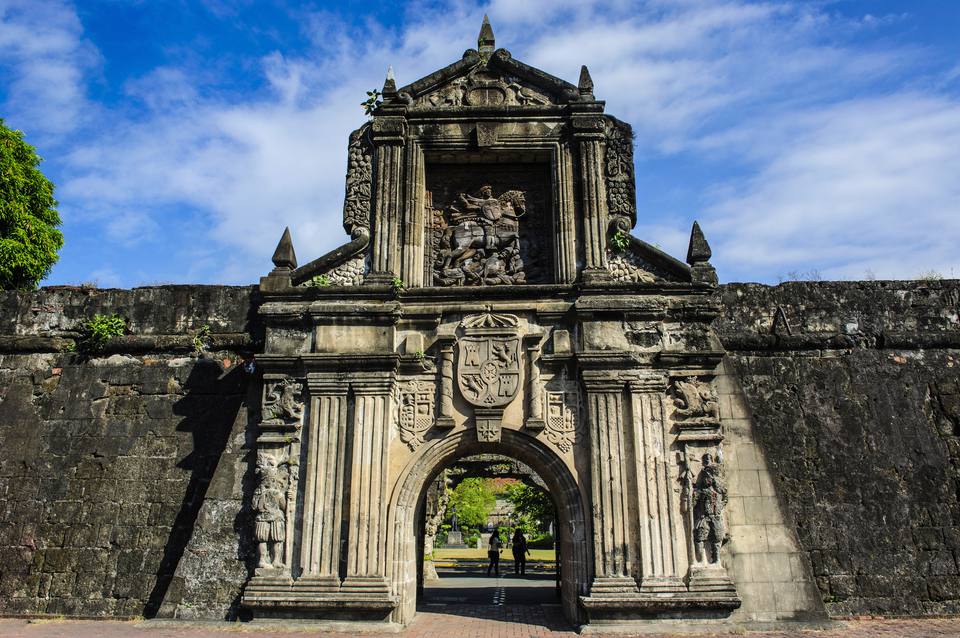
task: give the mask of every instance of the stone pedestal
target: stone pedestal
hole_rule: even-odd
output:
[[[445,545],[446,547],[457,548],[467,548],[463,541],[462,532],[458,531],[449,531],[447,537]]]

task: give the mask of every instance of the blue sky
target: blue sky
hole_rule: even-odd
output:
[[[497,40],[516,57],[575,83],[581,64],[587,64],[607,111],[631,123],[636,131],[639,222],[633,233],[683,258],[691,221],[700,219],[722,281],[776,281],[816,271],[825,279],[912,278],[933,271],[952,278],[960,272],[960,0],[842,1],[649,0],[645,2],[574,0],[328,3],[238,0],[0,0],[0,115],[41,151],[44,172],[56,183],[66,244],[47,284],[96,283],[102,287],[178,283],[252,283],[271,268],[270,257],[285,225],[289,225],[302,263],[347,241],[340,225],[348,133],[365,121],[359,103],[392,64],[402,85],[454,61],[475,43],[483,13],[489,13]]]

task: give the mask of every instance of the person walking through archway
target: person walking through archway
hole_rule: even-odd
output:
[[[515,575],[525,575],[526,557],[530,552],[527,545],[527,541],[521,529],[517,527],[512,539],[512,549],[514,560],[514,571]]]
[[[489,564],[487,570],[487,576],[490,575],[491,570],[494,570],[497,577],[499,577],[499,560],[502,543],[499,537],[499,533],[496,528],[491,534],[489,541],[488,555],[489,559]]]

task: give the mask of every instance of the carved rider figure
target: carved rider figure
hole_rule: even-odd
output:
[[[253,496],[253,507],[256,512],[255,525],[255,536],[258,546],[258,568],[283,568],[283,548],[286,537],[285,523],[287,500],[285,481],[276,460],[270,456],[264,455],[257,459],[257,471],[260,480]]]
[[[720,549],[726,535],[723,519],[723,512],[728,499],[727,491],[720,478],[720,466],[716,464],[710,454],[704,454],[703,465],[695,487],[693,533],[697,556],[709,564],[719,562]],[[706,547],[709,543],[710,552],[706,554]]]

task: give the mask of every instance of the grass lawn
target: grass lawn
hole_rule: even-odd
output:
[[[439,560],[487,560],[487,549],[461,548],[436,548],[433,553],[434,559]],[[555,561],[555,550],[549,549],[531,549],[527,560],[551,561]],[[509,549],[504,549],[501,556],[501,561],[506,560],[512,560],[512,551]]]

